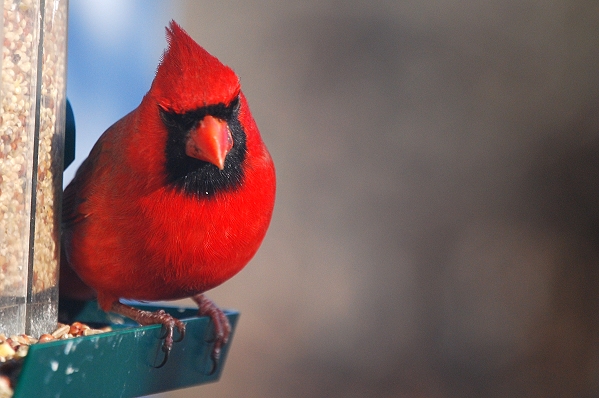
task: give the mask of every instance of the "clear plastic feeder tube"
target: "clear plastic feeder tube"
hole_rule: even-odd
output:
[[[0,134],[0,332],[8,335],[26,333],[36,337],[55,328],[57,320],[58,294],[58,276],[60,249],[60,207],[62,192],[62,176],[64,137],[67,25],[67,0],[3,0],[2,32]]]

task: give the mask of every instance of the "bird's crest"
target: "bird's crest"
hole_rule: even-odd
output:
[[[209,105],[215,105],[221,103],[226,105],[232,101],[238,96],[240,89],[239,79],[232,69],[222,63],[194,41],[174,20],[166,30],[169,47],[165,52],[160,63],[150,92],[154,95],[160,107],[167,111],[182,114]]]

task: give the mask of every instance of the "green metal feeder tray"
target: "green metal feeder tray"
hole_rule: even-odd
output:
[[[138,308],[150,311],[161,309],[182,320],[186,326],[185,339],[174,344],[167,363],[161,368],[154,367],[163,359],[161,333],[161,324],[141,327],[127,318],[99,310],[96,302],[85,302],[77,317],[78,321],[89,324],[111,324],[113,331],[100,334],[32,345],[24,361],[14,393],[14,398],[21,398],[37,396],[70,397],[94,396],[101,397],[133,397],[154,394],[216,381],[220,378],[232,339],[223,348],[217,369],[211,374],[213,364],[210,356],[213,344],[213,326],[208,317],[196,317],[197,309],[145,305],[135,304]],[[236,311],[224,311],[232,326],[231,339],[239,316]]]

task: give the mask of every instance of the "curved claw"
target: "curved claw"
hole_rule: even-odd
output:
[[[231,331],[231,327],[227,317],[220,308],[218,308],[214,302],[202,294],[191,297],[198,304],[200,316],[208,316],[214,325],[214,338],[206,342],[215,344],[214,345],[211,355],[212,364],[213,366],[208,375],[213,375],[218,368],[221,353],[221,349],[228,341]]]
[[[223,343],[218,340],[216,340],[215,345],[214,347],[211,355],[212,367],[208,375],[209,376],[213,375],[216,371],[218,369],[218,365],[220,360],[221,348],[224,343]]]
[[[175,327],[176,327],[179,334],[179,337],[176,339],[173,338],[174,334],[174,332],[171,328],[170,332],[168,327],[167,327],[163,324],[164,333],[159,336],[161,340],[165,339],[170,335],[171,338],[173,343],[177,343],[182,341],[184,339],[186,330],[184,324],[180,325],[179,324],[178,320],[175,319]]]
[[[154,368],[160,368],[165,365],[168,360],[172,347],[173,343],[179,342],[184,338],[185,334],[185,325],[180,321],[167,314],[162,310],[160,310],[155,313],[159,316],[162,321],[162,324],[166,332],[159,338],[164,340],[161,349],[164,353],[164,358],[162,362]],[[179,339],[174,339],[174,331],[175,327],[179,333]]]
[[[159,365],[153,367],[157,369],[162,367],[167,363],[172,347],[173,342],[180,342],[184,335],[184,331],[179,330],[180,336],[178,340],[173,340],[174,330],[173,326],[163,324],[164,333],[162,333],[159,337],[160,340],[164,340],[161,349],[164,353],[164,357],[162,361]],[[164,312],[161,310],[155,313]],[[161,316],[164,314],[160,314]]]
[[[173,325],[163,325],[165,332],[159,338],[164,340],[161,350],[164,352],[164,357],[162,362],[158,365],[153,367],[157,369],[164,366],[168,360],[172,347],[173,343],[181,342],[185,336],[185,325],[178,320],[173,318]],[[173,339],[174,331],[175,326],[179,334],[179,339]],[[162,312],[161,316],[164,315],[164,311],[161,310],[156,312]]]
[[[173,342],[176,343],[180,342],[184,339],[186,330],[184,325],[181,327],[180,328],[177,324],[177,329],[179,333],[179,337],[178,339],[174,339]]]
[[[212,364],[210,371],[207,374],[207,376],[211,376],[215,374],[218,368],[219,363],[220,359],[221,351],[222,346],[226,343],[218,339],[215,335],[215,337],[207,342],[215,344],[210,357]]]
[[[169,357],[170,351],[170,347],[166,347],[163,343],[162,350],[164,352],[164,356],[163,361],[158,365],[153,367],[157,369],[163,367],[167,362]]]
[[[212,366],[210,370],[206,375],[209,376],[211,376],[215,374],[217,369],[218,369],[218,360],[211,356]]]
[[[161,334],[160,339],[164,340],[161,349],[165,355],[163,361],[157,366],[154,368],[159,368],[165,365],[168,360],[172,346],[174,342],[179,342],[185,337],[185,324],[168,314],[164,310],[160,310],[153,312],[143,311],[123,304],[117,301],[112,304],[111,311],[121,314],[130,318],[142,325],[161,324],[164,329],[164,333]],[[180,336],[177,340],[173,339],[175,327],[178,331]]]

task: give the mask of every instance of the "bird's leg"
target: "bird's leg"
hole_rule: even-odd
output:
[[[164,339],[162,346],[162,350],[165,354],[163,361],[155,368],[160,368],[167,362],[172,346],[174,342],[179,342],[184,338],[185,332],[185,325],[184,323],[168,314],[163,310],[159,310],[155,312],[144,311],[121,303],[117,301],[111,306],[111,311],[125,316],[137,322],[141,325],[161,324],[165,329],[165,334],[160,338]],[[173,339],[175,327],[178,331],[180,336],[178,340]]]
[[[222,346],[227,343],[231,332],[231,327],[227,317],[221,309],[211,300],[203,294],[199,294],[192,297],[192,298],[197,304],[199,308],[198,316],[209,316],[213,323],[215,331],[214,346],[211,357],[213,362],[213,367],[210,373],[211,375],[216,371],[220,357]]]

